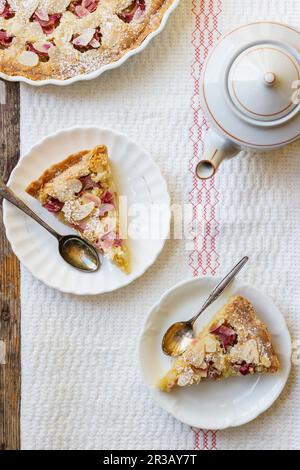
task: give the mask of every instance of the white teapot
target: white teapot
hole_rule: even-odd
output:
[[[238,154],[242,150],[263,152],[284,146],[300,137],[300,92],[300,31],[287,25],[271,22],[260,22],[242,26],[223,36],[209,55],[202,71],[200,96],[202,108],[211,125],[204,143],[204,154],[196,169],[197,176],[201,179],[207,179],[212,177],[223,160]]]

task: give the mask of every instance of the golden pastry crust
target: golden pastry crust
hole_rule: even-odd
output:
[[[137,15],[128,23],[119,18],[118,14],[132,4],[134,0],[100,0],[95,11],[80,19],[67,9],[72,0],[29,0],[25,2],[18,0],[7,0],[15,13],[14,17],[9,19],[0,18],[0,30],[14,37],[9,47],[0,47],[0,71],[11,76],[22,76],[32,80],[58,79],[63,80],[97,70],[104,65],[117,61],[130,51],[140,46],[147,36],[158,28],[166,11],[170,8],[175,0],[144,0],[145,8],[141,15]],[[23,61],[20,57],[24,51],[28,50],[27,41],[34,45],[45,42],[54,44],[49,50],[48,59],[44,61],[40,60],[33,66],[24,65]],[[72,42],[73,38],[92,28],[100,28],[101,36],[101,45],[97,48],[81,52],[75,48]],[[62,14],[58,25],[51,34],[45,34],[38,23],[29,20],[37,8],[45,10],[50,14]]]
[[[91,243],[102,253],[126,273],[130,273],[130,256],[126,241],[120,237],[120,228],[118,199],[109,163],[107,148],[102,144],[90,151],[86,150],[71,155],[61,162],[50,167],[36,180],[26,188],[26,192],[37,199],[43,206],[58,217],[60,221],[70,226]]]
[[[210,324],[201,331],[198,337],[189,347],[185,353],[174,362],[169,372],[159,381],[158,386],[162,391],[168,392],[178,385],[182,386],[196,384],[203,380],[211,379],[216,380],[228,377],[258,373],[274,373],[278,371],[279,362],[271,342],[270,336],[266,327],[259,319],[250,301],[241,296],[235,296],[216,314]]]

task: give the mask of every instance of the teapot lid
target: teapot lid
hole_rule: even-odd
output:
[[[277,120],[286,116],[297,107],[296,101],[292,99],[293,93],[293,84],[300,80],[300,65],[293,55],[285,48],[276,45],[269,42],[248,48],[241,53],[233,62],[230,68],[228,79],[228,91],[233,104],[240,113],[254,120],[265,122]]]
[[[208,58],[202,76],[202,102],[203,106],[219,129],[240,144],[252,147],[270,147],[283,145],[298,138],[300,133],[300,101],[297,97],[297,91],[300,87],[300,54],[298,49],[300,42],[300,32],[286,25],[269,22],[261,22],[243,26],[225,35],[217,45]]]

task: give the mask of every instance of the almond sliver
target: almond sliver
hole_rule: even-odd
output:
[[[6,0],[0,0],[0,14],[2,14],[4,12],[6,4]]]
[[[95,206],[94,202],[89,202],[89,203],[82,205],[78,209],[72,216],[74,220],[79,221],[84,219],[88,216],[89,216],[92,211],[93,211]]]
[[[88,29],[87,29],[79,36],[73,40],[73,44],[77,45],[78,46],[87,46],[93,38],[93,37],[95,33],[95,29],[91,28],[90,28]]]

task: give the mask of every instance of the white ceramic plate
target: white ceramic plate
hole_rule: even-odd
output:
[[[52,85],[65,86],[80,81],[90,80],[96,78],[106,71],[109,70],[114,69],[120,66],[129,58],[137,54],[145,49],[152,39],[160,33],[164,28],[170,15],[175,9],[178,5],[180,0],[174,0],[172,4],[166,11],[164,15],[158,28],[147,36],[140,46],[128,52],[118,60],[109,64],[107,64],[92,72],[75,76],[66,80],[53,79],[39,80],[35,81],[22,76],[11,76],[4,73],[0,72],[0,77],[8,81],[15,81],[24,82],[31,85],[35,86]]]
[[[24,201],[50,225],[63,234],[70,233],[71,229],[62,224],[51,214],[40,206],[38,202],[24,192],[24,188],[33,180],[40,176],[46,168],[62,160],[72,153],[102,144],[107,145],[114,176],[117,185],[119,196],[128,196],[128,208],[133,203],[143,203],[148,209],[157,204],[165,209],[164,216],[159,222],[159,233],[154,240],[142,239],[137,235],[143,232],[143,220],[138,217],[131,217],[128,227],[132,235],[128,242],[132,260],[132,271],[128,276],[105,259],[100,272],[89,274],[79,272],[65,263],[60,257],[57,250],[57,241],[36,223],[13,206],[5,201],[3,207],[4,220],[7,236],[15,253],[23,264],[39,279],[48,285],[62,291],[81,295],[98,294],[111,291],[127,285],[140,276],[153,264],[160,252],[169,233],[170,221],[170,201],[166,185],[158,167],[147,153],[125,136],[111,130],[94,127],[77,127],[64,130],[46,138],[33,147],[19,162],[12,174],[8,184]]]
[[[194,386],[175,390],[169,394],[159,391],[155,386],[156,381],[170,368],[171,359],[163,354],[161,350],[161,341],[164,333],[171,324],[179,320],[189,319],[200,307],[219,280],[211,278],[189,280],[179,284],[165,293],[157,304],[153,306],[147,318],[140,341],[139,351],[141,368],[144,380],[154,399],[159,405],[184,423],[197,428],[210,429],[214,430],[237,426],[247,423],[269,408],[281,393],[289,376],[291,359],[291,340],[284,318],[272,301],[266,296],[251,286],[243,285],[235,281],[226,290],[223,294],[199,319],[197,323],[197,329],[208,323],[216,311],[226,303],[231,295],[241,294],[248,298],[253,304],[256,309],[261,320],[267,325],[272,337],[273,344],[281,364],[280,371],[276,374],[257,375],[233,378],[218,382],[204,382]]]

